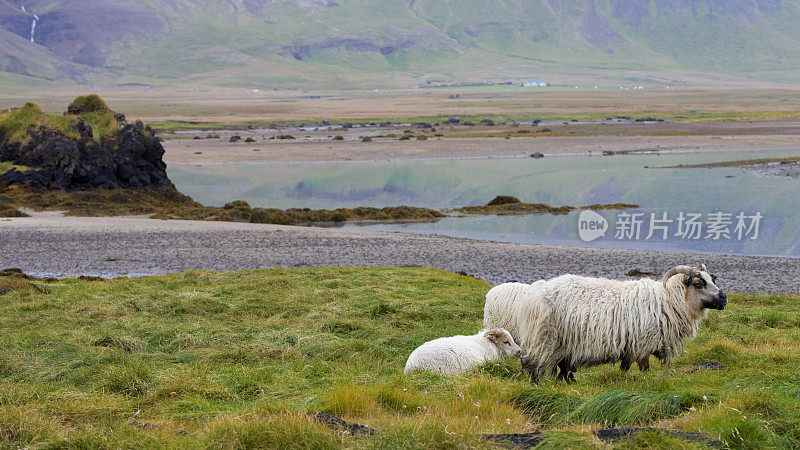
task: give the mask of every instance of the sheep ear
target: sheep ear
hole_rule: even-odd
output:
[[[701,264],[700,267],[700,271],[707,272],[707,268],[705,264]]]
[[[495,343],[497,342],[497,334],[495,330],[488,330],[484,335],[490,342]]]

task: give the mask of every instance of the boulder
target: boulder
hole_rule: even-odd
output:
[[[10,161],[15,164],[34,168],[27,171],[12,170],[0,175],[0,186],[15,184],[41,190],[62,189],[69,190],[101,188],[174,188],[166,173],[166,165],[162,159],[164,150],[160,142],[147,131],[132,124],[124,124],[121,129],[97,142],[92,137],[92,129],[81,120],[76,120],[70,128],[78,137],[72,138],[61,132],[41,126],[28,128],[27,132],[30,139],[23,145],[19,142],[13,142],[0,147],[0,161]]]

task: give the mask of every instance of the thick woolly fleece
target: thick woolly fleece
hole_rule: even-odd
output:
[[[564,360],[574,367],[616,362],[624,359],[630,361],[647,360],[655,351],[666,364],[682,350],[684,339],[694,336],[700,323],[708,315],[708,310],[699,310],[686,301],[686,288],[678,277],[672,277],[664,284],[659,280],[644,279],[632,281],[622,281],[600,278],[591,278],[568,274],[548,280],[541,280],[531,284],[507,283],[496,286],[487,293],[484,311],[484,328],[502,327],[509,331],[522,349],[523,365],[527,367],[536,382],[548,373],[554,374],[560,361]]]
[[[405,366],[405,372],[416,370],[425,370],[446,375],[453,375],[465,372],[486,362],[498,360],[502,355],[498,347],[485,336],[487,330],[482,330],[474,335],[462,335],[440,338],[424,343],[410,354]]]

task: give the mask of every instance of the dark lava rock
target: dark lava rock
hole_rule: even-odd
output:
[[[543,154],[539,152],[537,152],[530,154],[531,159],[532,158],[539,159],[544,157],[544,154]]]
[[[0,186],[17,184],[41,190],[60,189],[71,190],[97,188],[175,188],[167,177],[166,166],[162,159],[164,150],[158,139],[149,132],[133,124],[123,124],[122,128],[114,133],[104,136],[99,143],[92,138],[92,128],[79,118],[70,126],[70,131],[75,133],[78,138],[71,138],[61,132],[41,126],[31,126],[27,131],[29,138],[28,143],[13,142],[0,147],[0,161],[9,161],[17,165],[32,166],[33,170],[23,172],[15,169],[0,175]]]
[[[705,369],[712,370],[720,370],[725,369],[726,366],[720,363],[712,361],[701,362],[701,363],[694,366],[694,371]]]
[[[135,420],[131,422],[131,425],[138,429],[143,430],[155,430],[159,428],[158,426],[150,423],[141,423]]]
[[[636,268],[632,269],[625,273],[626,276],[635,277],[655,276],[655,273],[651,272],[643,271]]]
[[[233,143],[236,142],[237,142],[242,139],[241,136],[237,135],[234,135],[229,138],[229,142]]]
[[[486,440],[504,444],[519,448],[532,448],[537,446],[543,442],[544,436],[542,432],[533,432],[529,433],[496,434],[483,434],[482,437]]]
[[[96,282],[99,281],[106,281],[106,279],[101,277],[96,276],[92,276],[82,275],[78,277],[79,280]]]
[[[720,442],[714,440],[709,436],[701,433],[683,432],[659,428],[649,427],[622,427],[618,428],[602,429],[593,432],[599,439],[605,443],[614,442],[632,437],[640,432],[662,432],[670,436],[680,438],[693,442],[701,442],[711,446],[721,446]]]
[[[602,152],[603,157],[604,156],[611,156],[615,154],[615,151],[606,150]]]
[[[344,420],[332,415],[324,413],[317,413],[314,417],[317,421],[332,429],[349,431],[353,435],[375,435],[375,430],[366,426],[357,424],[349,424]]]

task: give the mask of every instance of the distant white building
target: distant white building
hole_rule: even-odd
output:
[[[521,84],[518,86],[527,87],[544,87],[548,86],[548,83],[542,80],[534,79],[530,79],[532,80],[527,80],[525,81]]]

